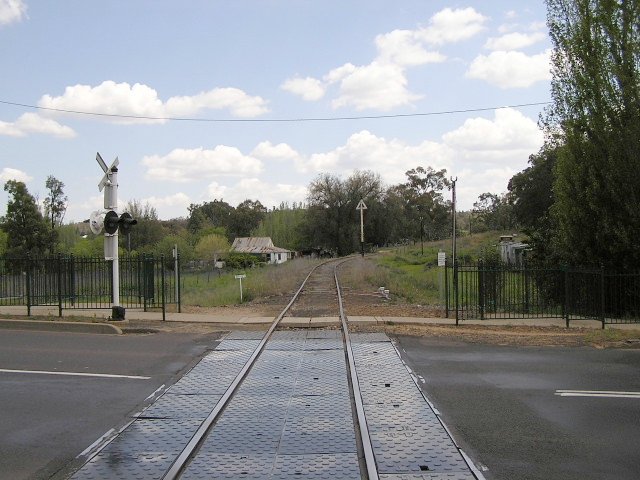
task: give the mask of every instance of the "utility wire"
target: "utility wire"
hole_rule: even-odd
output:
[[[547,105],[552,102],[536,102],[510,105],[486,107],[439,111],[418,113],[398,114],[327,117],[274,118],[234,119],[212,118],[178,117],[158,117],[137,115],[115,114],[96,112],[60,109],[0,100],[0,104],[61,113],[103,117],[144,120],[167,121],[196,122],[239,123],[284,123],[307,122],[317,122],[367,120],[418,117],[438,116],[454,114],[490,111],[506,108],[518,108]]]

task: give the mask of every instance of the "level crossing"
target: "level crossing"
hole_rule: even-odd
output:
[[[403,363],[390,339],[383,333],[351,333],[344,312],[337,272],[340,262],[332,261],[319,266],[309,274],[292,299],[267,332],[237,331],[231,333],[106,444],[88,455],[85,464],[70,477],[74,480],[147,478],[152,479],[382,479],[386,480],[431,479],[471,480],[481,477],[457,446]],[[315,298],[324,304],[333,296],[339,320],[334,328],[287,329],[281,326],[281,320],[301,304],[308,308]],[[334,287],[333,294],[326,287],[330,281]]]

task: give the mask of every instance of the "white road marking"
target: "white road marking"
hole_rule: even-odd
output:
[[[640,392],[618,391],[599,391],[577,390],[556,390],[555,395],[563,397],[585,397],[608,398],[635,398],[640,399]]]
[[[83,457],[87,455],[96,447],[102,442],[109,438],[115,431],[113,428],[109,430],[95,441],[76,457],[77,458]]]
[[[147,401],[151,399],[161,392],[164,388],[165,386],[165,384],[163,384],[159,387],[151,394],[144,400]]]
[[[30,374],[51,375],[74,376],[92,377],[107,378],[130,379],[143,380],[147,380],[151,378],[146,376],[121,375],[111,374],[87,373],[71,372],[49,371],[16,370],[8,369],[0,369],[0,373],[13,373]]]

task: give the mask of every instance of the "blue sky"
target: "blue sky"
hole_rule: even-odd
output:
[[[0,0],[0,164],[0,182],[18,178],[41,200],[46,195],[45,180],[51,174],[63,182],[70,201],[65,221],[81,221],[103,205],[97,185],[103,175],[94,157],[98,151],[108,164],[119,157],[119,198],[122,203],[134,199],[152,204],[162,219],[187,216],[187,205],[221,198],[234,206],[247,198],[260,200],[269,209],[283,201],[304,201],[309,181],[326,172],[346,177],[359,168],[378,172],[387,186],[404,181],[406,171],[419,165],[445,169],[458,179],[459,209],[468,209],[482,192],[504,193],[509,177],[526,167],[529,154],[537,152],[544,139],[536,124],[543,105],[440,115],[405,115],[549,102],[549,42],[544,1],[308,0],[217,1],[97,0]],[[384,116],[388,118],[317,121],[272,121],[297,119]],[[7,194],[0,192],[0,215],[6,212]],[[114,116],[63,113],[55,110],[107,114]]]

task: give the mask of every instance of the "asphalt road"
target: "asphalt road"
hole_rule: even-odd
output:
[[[131,420],[130,415],[141,410],[147,397],[164,384],[172,383],[209,349],[215,346],[216,335],[208,335],[168,333],[115,335],[23,331],[2,329],[0,333],[0,479],[47,479],[53,476],[59,477],[77,462],[75,457],[113,427],[121,427]],[[55,375],[50,373],[26,373],[26,371],[38,371],[92,374],[110,374],[116,377]]]
[[[476,462],[488,468],[484,473],[486,479],[523,480],[538,479],[587,480],[594,479],[637,480],[640,476],[640,398],[565,397],[557,395],[557,390],[620,391],[640,392],[640,350],[597,350],[592,348],[514,347],[469,344],[445,339],[405,337],[397,338],[404,359],[419,377],[423,390],[441,413],[443,420],[465,452]]]

